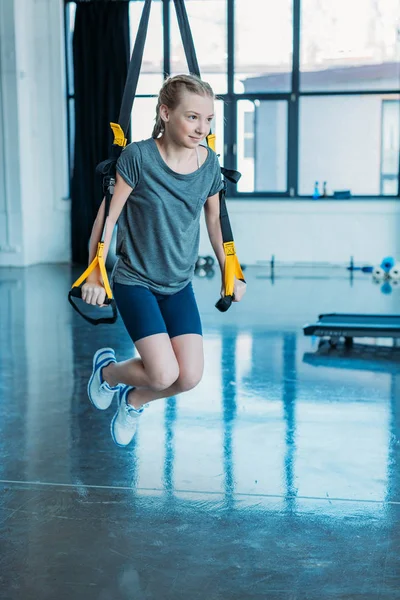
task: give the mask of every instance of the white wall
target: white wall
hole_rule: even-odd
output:
[[[3,197],[0,203],[0,265],[19,266],[44,262],[67,262],[70,256],[69,223],[70,202],[65,199],[68,191],[67,172],[66,110],[63,11],[63,0],[0,0],[0,77],[1,83],[0,122],[3,145],[1,173],[3,177]]]
[[[238,256],[241,262],[248,265],[267,260],[274,254],[277,261],[291,264],[297,262],[348,264],[351,254],[356,262],[378,264],[384,256],[391,255],[400,260],[400,206],[399,202],[382,199],[378,201],[367,200],[325,201],[244,201],[228,200],[228,207]],[[210,254],[211,250],[203,221],[201,232],[200,255]]]
[[[0,264],[14,264],[13,261],[19,260],[22,264],[22,241],[20,183],[19,158],[19,129],[17,105],[17,88],[14,21],[14,2],[10,0],[3,0],[0,5],[0,144]]]

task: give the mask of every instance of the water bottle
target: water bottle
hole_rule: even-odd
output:
[[[320,196],[319,187],[319,183],[317,180],[314,185],[314,190],[313,197],[314,199],[318,199]]]

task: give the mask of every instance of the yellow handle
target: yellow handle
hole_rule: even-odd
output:
[[[214,134],[209,134],[207,137],[207,142],[209,147],[215,152],[216,144],[216,135]]]
[[[114,135],[114,139],[113,144],[116,145],[122,146],[123,148],[127,145],[127,140],[121,127],[119,124],[111,122],[110,125]]]
[[[108,277],[103,257],[104,246],[104,242],[99,242],[96,256],[81,276],[73,283],[72,288],[78,287],[86,280],[89,275],[98,265],[103,279],[103,283],[106,293],[107,297],[111,300],[113,296]]]
[[[235,278],[240,279],[245,279],[239,262],[236,254],[234,242],[232,241],[224,243],[224,249],[226,257],[225,261],[224,278],[225,296],[233,296]]]

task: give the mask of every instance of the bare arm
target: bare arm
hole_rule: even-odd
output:
[[[108,253],[115,225],[133,188],[128,185],[121,176],[117,172],[114,193],[110,205],[110,210],[106,222],[106,229],[104,241],[104,251],[103,256],[105,262]],[[88,277],[86,282],[82,287],[82,299],[91,304],[103,304],[105,297],[105,291],[102,285],[102,280],[99,267],[96,267]],[[104,198],[94,222],[92,230],[89,247],[89,265],[96,255],[99,240],[100,241],[103,228],[105,205]]]
[[[210,241],[221,269],[221,295],[224,296],[224,278],[225,256],[221,226],[220,221],[220,213],[219,192],[207,199],[204,207],[206,224]],[[235,278],[234,291],[235,301],[240,301],[246,290],[246,284],[243,282]]]
[[[221,271],[221,275],[223,277],[225,261],[225,253],[224,251],[222,234],[220,222],[220,214],[219,193],[218,193],[208,198],[204,206],[206,225],[210,241],[219,264]]]

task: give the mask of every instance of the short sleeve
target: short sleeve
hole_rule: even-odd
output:
[[[213,160],[211,180],[211,187],[209,192],[208,197],[212,196],[218,193],[223,187],[223,182],[219,163],[217,155],[213,152],[212,156]]]
[[[123,150],[116,164],[116,170],[130,187],[135,188],[138,183],[140,175],[141,157],[141,153],[137,143],[131,143]]]

